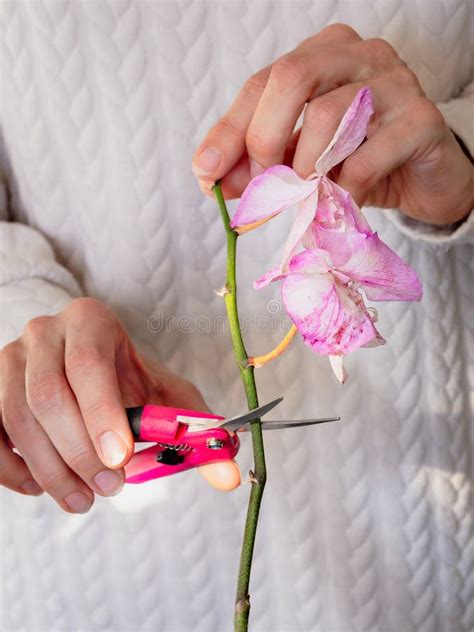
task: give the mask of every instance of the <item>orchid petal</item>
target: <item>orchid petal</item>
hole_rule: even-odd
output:
[[[343,265],[350,257],[359,244],[364,241],[366,236],[373,233],[366,219],[354,201],[349,193],[325,177],[321,177],[319,190],[318,207],[314,221],[304,236],[303,245],[308,248],[320,248],[330,253],[333,264],[337,267]]]
[[[324,274],[330,271],[332,267],[331,259],[328,253],[321,249],[313,249],[309,250],[306,250],[294,256],[289,264],[289,274],[298,274],[310,276],[317,274]]]
[[[281,265],[281,270],[284,274],[288,269],[288,264],[309,228],[315,217],[318,201],[318,193],[317,189],[312,194],[298,204],[298,212],[285,245]]]
[[[330,255],[335,267],[343,266],[351,257],[353,253],[365,239],[365,236],[355,232],[340,232],[321,228],[315,221],[308,232],[308,234],[316,247],[327,251]],[[304,241],[308,244],[308,239]]]
[[[368,299],[378,301],[395,301],[422,300],[422,287],[415,271],[409,266],[378,237],[377,232],[364,239],[362,243],[358,245],[350,259],[343,265],[339,267],[340,272],[362,285]]]
[[[365,216],[354,200],[351,194],[346,190],[326,177],[320,177],[320,190],[321,188],[320,198],[326,197],[331,199],[334,205],[339,209],[344,221],[344,231],[354,230],[367,235],[374,233],[373,232]]]
[[[336,281],[332,274],[328,273],[312,275],[291,272],[282,282],[282,298],[289,315],[303,338],[304,342],[319,354],[336,355],[347,354],[368,343],[377,336],[377,331],[366,309],[361,295]]]
[[[263,275],[256,280],[253,284],[254,289],[258,290],[266,287],[273,282],[283,279],[285,277],[281,273],[281,266],[279,265],[273,268]]]
[[[262,224],[281,212],[303,200],[317,189],[318,180],[304,180],[298,176],[294,170],[284,165],[277,165],[268,169],[258,176],[252,179],[243,193],[235,214],[231,222],[231,227],[239,232],[245,232]]]
[[[340,383],[343,384],[347,381],[348,377],[347,373],[343,365],[344,356],[340,355],[328,355],[329,361],[334,374]]]
[[[314,274],[327,273],[331,267],[331,262],[328,253],[316,249],[314,250],[306,250],[293,257],[289,265],[289,269],[290,273],[297,273],[310,275]],[[288,273],[282,273],[280,265],[274,267],[253,283],[253,287],[258,290],[268,286],[270,283],[284,279]]]
[[[370,118],[374,112],[372,94],[370,89],[366,87],[358,91],[353,101],[344,115],[332,139],[316,163],[315,167],[317,175],[325,175],[336,165],[341,162],[357,149],[366,136],[368,124]]]
[[[373,348],[387,344],[386,343],[386,341],[377,330],[377,334],[375,338],[362,346],[365,348]],[[374,322],[373,318],[372,321]]]

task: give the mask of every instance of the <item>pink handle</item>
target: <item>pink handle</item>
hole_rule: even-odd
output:
[[[178,429],[175,444],[184,443],[193,448],[191,451],[177,450],[176,452],[179,457],[183,457],[183,461],[175,465],[157,462],[158,455],[167,449],[161,446],[153,446],[136,453],[125,467],[126,483],[142,483],[153,479],[171,475],[209,463],[223,461],[234,458],[238,452],[240,444],[237,434],[229,434],[226,430],[218,428],[187,434],[185,424],[178,424],[182,427]],[[221,448],[213,449],[208,445],[216,445],[216,442],[222,442]]]
[[[171,475],[209,463],[232,459],[238,452],[240,444],[237,434],[231,434],[222,428],[209,428],[201,431],[189,432],[188,428],[193,418],[221,421],[223,417],[191,410],[149,405],[144,407],[140,422],[140,441],[153,441],[164,445],[156,445],[136,453],[125,467],[126,483],[142,483],[153,479]],[[179,419],[185,419],[187,423]],[[164,459],[160,463],[159,458]]]
[[[179,417],[188,419],[192,418],[203,419],[213,419],[217,421],[224,419],[222,416],[214,415],[200,411],[161,406],[147,405],[143,409],[141,419],[140,438],[144,441],[158,441],[167,442],[175,436],[180,422]],[[189,420],[184,423],[189,424]]]

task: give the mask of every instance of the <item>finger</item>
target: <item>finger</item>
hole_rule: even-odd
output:
[[[199,472],[210,485],[216,489],[223,491],[230,491],[238,487],[241,482],[241,477],[240,470],[236,462],[234,460],[208,464],[200,467]]]
[[[205,138],[194,154],[193,161],[193,171],[196,176],[207,182],[213,182],[227,173],[236,163],[245,151],[245,135],[253,114],[266,84],[270,71],[270,65],[248,79],[238,94],[234,102],[222,118],[210,129]]]
[[[368,136],[383,122],[393,117],[400,107],[404,107],[407,99],[420,95],[421,88],[412,72],[405,66],[401,65],[366,81],[351,83],[313,99],[306,105],[301,133],[294,157],[293,168],[303,177],[307,177],[314,172],[315,163],[330,142],[336,131],[343,116],[360,89],[367,86],[371,88],[374,104],[375,113],[369,124]]]
[[[59,505],[66,511],[72,513],[86,513],[93,504],[94,497],[93,493],[83,481],[73,472],[69,469],[54,447],[46,434],[32,414],[27,404],[25,389],[25,359],[16,353],[8,362],[8,366],[3,381],[3,422],[6,433],[23,458],[36,483],[56,500]],[[28,327],[38,329],[38,322],[32,321]]]
[[[65,371],[67,379],[76,398],[89,435],[100,459],[107,467],[115,469],[121,467],[131,458],[134,448],[134,442],[121,398],[115,366],[115,351],[124,338],[124,334],[114,316],[96,301],[89,299],[79,299],[71,310],[67,319],[65,342]]]
[[[245,151],[245,137],[251,121],[267,84],[273,66],[269,65],[248,79],[239,93],[236,99],[226,114],[210,130],[196,152],[193,158],[193,170],[196,176],[202,180],[210,182],[223,178],[241,158]],[[304,51],[314,49],[315,45],[325,45],[357,41],[361,39],[355,31],[346,25],[334,24],[324,29],[316,35],[304,41],[298,48]]]
[[[248,129],[246,137],[246,145],[250,160],[252,178],[270,166],[282,163],[287,144],[294,130],[297,121],[307,101],[322,93],[328,92],[339,85],[349,83],[358,79],[360,75],[360,65],[354,55],[350,54],[350,48],[341,47],[337,48],[317,48],[308,53],[296,51],[279,59],[273,66],[266,86]]]
[[[0,484],[16,492],[24,494],[36,496],[41,495],[43,491],[34,480],[32,475],[24,461],[19,455],[14,453],[12,449],[8,444],[8,439],[3,430],[0,433]]]
[[[64,341],[61,335],[50,332],[47,338],[37,338],[28,344],[25,374],[25,380],[27,401],[30,409],[67,465],[82,478],[87,485],[101,495],[108,496],[117,494],[124,485],[124,470],[113,471],[105,468],[98,456],[86,429],[77,403],[64,374]]]
[[[43,490],[38,486],[23,459],[13,451],[12,446],[3,428],[2,415],[0,415],[0,484],[16,492],[35,496],[43,494]],[[5,376],[8,370],[8,357],[18,345],[18,342],[12,343],[2,350],[0,362],[2,370],[2,391]],[[0,400],[4,400],[3,392]]]
[[[396,119],[380,128],[350,156],[344,162],[338,180],[338,184],[349,191],[359,205],[363,204],[379,185],[383,181],[393,172],[413,158],[420,151],[434,140],[432,127],[435,127],[441,123],[442,117],[435,107],[431,108],[428,101],[423,99],[424,103],[419,107],[408,108]],[[377,205],[394,207],[398,206],[398,200],[393,197],[390,200],[387,196],[389,190],[388,183],[385,189],[377,192],[378,199]],[[396,187],[392,181],[390,189],[392,197],[396,191]],[[426,107],[430,109],[429,114]]]
[[[220,181],[221,186],[224,197],[227,200],[239,197],[249,182],[250,180],[250,169],[247,155],[245,153],[238,162]],[[214,181],[207,181],[198,178],[198,183],[202,193],[214,199],[213,187],[214,185]]]
[[[245,153],[238,162],[221,181],[222,190],[225,199],[232,199],[240,197],[250,180],[250,167],[247,154]],[[283,164],[290,166],[292,165],[294,155],[301,129],[295,131],[286,148],[284,162]],[[213,198],[214,196],[212,189],[214,183],[198,179],[199,185],[203,193]]]

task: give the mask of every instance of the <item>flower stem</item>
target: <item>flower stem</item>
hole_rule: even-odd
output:
[[[252,484],[242,544],[237,586],[234,617],[234,632],[246,632],[248,628],[250,605],[249,585],[259,512],[266,479],[266,470],[262,428],[259,418],[251,422],[251,431],[254,459],[254,477],[256,482]],[[229,321],[234,354],[244,386],[249,410],[258,407],[258,399],[253,366],[248,366],[248,357],[241,334],[237,305],[236,272],[236,244],[238,236],[230,226],[230,220],[220,184],[218,181],[212,189],[219,207],[227,237],[226,291],[224,297]]]
[[[260,356],[250,357],[248,359],[248,364],[256,368],[262,367],[269,362],[279,356],[285,351],[297,332],[297,327],[293,324],[285,336],[279,344],[271,351],[266,354]]]

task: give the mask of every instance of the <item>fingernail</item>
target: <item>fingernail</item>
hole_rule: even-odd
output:
[[[64,498],[64,502],[72,512],[82,514],[87,513],[91,506],[92,502],[90,498],[81,492],[77,491],[69,494]]]
[[[206,181],[200,178],[198,178],[198,183],[200,188],[202,192],[203,193],[207,195],[211,195],[212,187],[214,186],[214,182],[212,182]]]
[[[99,437],[99,443],[102,453],[103,459],[108,466],[114,467],[121,464],[127,456],[127,446],[119,434],[113,431],[106,431]]]
[[[43,493],[42,489],[36,482],[32,480],[27,480],[29,481],[25,481],[21,486],[21,489],[26,493],[30,495],[39,495]]]
[[[265,169],[262,165],[253,159],[251,159],[250,162],[250,172],[251,178],[253,178],[261,174]]]
[[[200,152],[194,160],[193,163],[192,169],[195,175],[200,176],[207,176],[214,172],[218,167],[221,161],[222,155],[220,151],[213,147],[206,147]]]
[[[97,487],[102,493],[110,496],[115,495],[122,489],[123,485],[123,480],[121,476],[117,473],[111,470],[103,470],[97,474],[94,478],[94,482]]]

